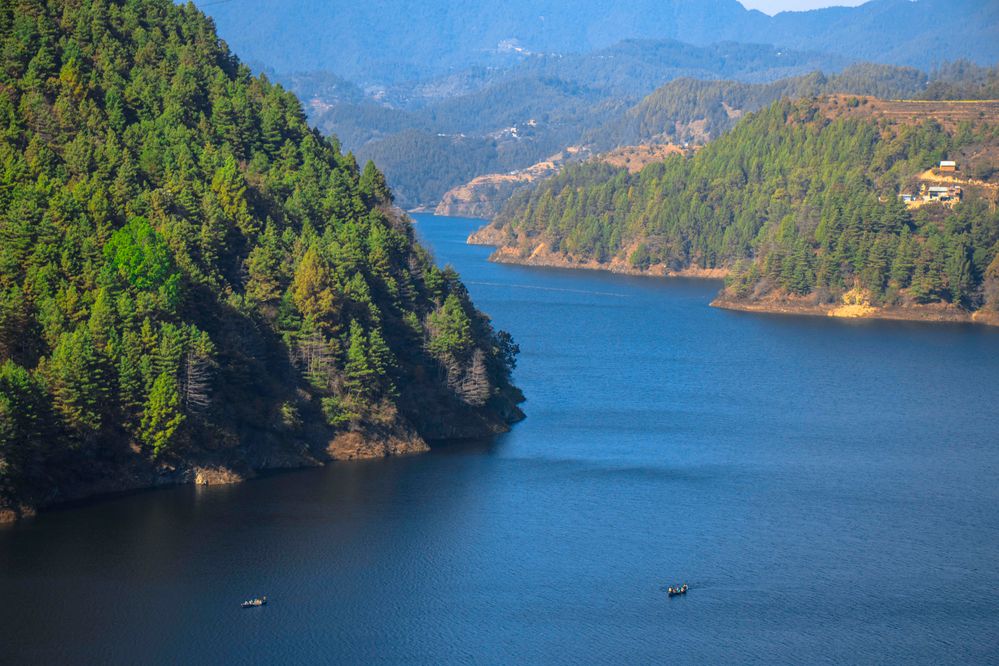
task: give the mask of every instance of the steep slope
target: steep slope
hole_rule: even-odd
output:
[[[461,186],[449,190],[434,210],[437,215],[491,219],[496,216],[508,200],[519,191],[540,181],[554,176],[568,164],[588,159],[626,169],[633,174],[651,163],[661,161],[674,154],[682,153],[686,150],[675,144],[623,146],[605,153],[594,155],[589,148],[573,146],[527,168],[504,173],[482,175]]]
[[[517,347],[476,311],[456,273],[439,269],[415,240],[408,221],[394,211],[383,177],[370,163],[364,169],[307,125],[301,106],[290,93],[250,74],[217,38],[210,20],[193,7],[162,0],[67,3],[50,0],[22,0],[0,8],[0,519],[69,498],[160,483],[233,480],[261,468],[320,463],[332,457],[372,456],[423,450],[430,438],[477,436],[502,430],[517,417],[519,394],[508,381]]]
[[[647,167],[636,176],[603,164],[574,167],[529,192],[518,194],[491,225],[470,240],[500,245],[496,260],[666,273],[695,269],[731,272],[727,303],[739,300],[778,310],[796,306],[835,310],[845,297],[869,316],[900,308],[903,316],[999,321],[999,215],[996,211],[996,157],[999,146],[999,102],[891,102],[852,96],[832,96],[798,102],[782,101],[745,119],[730,133],[704,147],[692,158],[677,157]],[[945,203],[901,202],[900,193],[919,194],[941,184],[923,172],[946,158],[958,160],[963,177],[948,184],[963,187]]]

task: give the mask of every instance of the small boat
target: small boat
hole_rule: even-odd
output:
[[[675,587],[672,586],[668,587],[667,593],[669,597],[681,595],[685,595],[689,589],[686,583],[681,586]]]
[[[267,596],[262,597],[253,599],[242,602],[241,607],[246,608],[260,607],[267,604]]]

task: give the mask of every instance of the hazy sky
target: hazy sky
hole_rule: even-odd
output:
[[[769,14],[774,14],[780,11],[795,10],[805,10],[831,6],[856,6],[864,3],[868,0],[739,0],[743,5],[751,9],[758,9]]]

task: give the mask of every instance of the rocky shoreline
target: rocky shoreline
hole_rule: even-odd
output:
[[[610,262],[599,262],[592,260],[579,260],[560,254],[550,252],[543,243],[536,248],[529,256],[522,256],[518,249],[501,246],[489,257],[489,261],[497,263],[528,266],[603,271],[624,275],[658,277],[678,277],[721,280],[728,276],[728,269],[689,267],[679,270],[671,270],[665,265],[657,264],[644,269],[637,268],[618,258]],[[484,237],[477,232],[468,238],[468,244],[493,246],[492,242],[485,242]]]
[[[315,442],[291,441],[275,445],[272,441],[250,442],[231,455],[212,458],[198,456],[198,460],[152,463],[138,455],[96,464],[92,469],[72,470],[81,476],[59,484],[58,491],[48,495],[5,504],[0,501],[0,525],[35,516],[41,510],[77,502],[145,490],[188,484],[208,486],[234,484],[255,478],[262,472],[320,467],[337,462],[421,454],[431,451],[425,438],[411,428],[396,423],[382,427],[366,426],[361,429],[340,432],[317,446]],[[437,428],[431,435],[447,435],[441,439],[460,439],[490,435],[508,431],[512,424],[525,417],[515,405],[503,412],[503,419],[471,419],[464,423]]]
[[[722,293],[710,303],[712,307],[729,310],[755,313],[830,317],[846,319],[858,319],[948,323],[967,323],[991,326],[999,326],[999,313],[983,312],[970,313],[950,305],[934,304],[907,307],[903,306],[886,307],[838,305],[834,304],[817,304],[787,299],[775,299],[760,301],[748,301],[729,297]]]
[[[969,312],[948,304],[933,303],[924,305],[908,306],[878,307],[865,304],[818,304],[807,297],[793,298],[785,295],[754,301],[732,298],[723,291],[709,304],[715,308],[756,313],[819,316],[854,319],[873,319],[922,322],[967,323],[999,327],[999,313],[983,311]],[[489,224],[469,235],[467,244],[491,246],[496,248],[489,260],[497,263],[541,267],[605,271],[625,275],[660,277],[679,277],[705,279],[723,279],[730,273],[726,268],[704,269],[697,267],[689,267],[678,271],[670,270],[664,265],[653,265],[646,269],[639,269],[618,258],[603,263],[592,260],[581,260],[549,251],[544,243],[538,245],[526,257],[519,248],[504,245],[509,240],[503,229]]]

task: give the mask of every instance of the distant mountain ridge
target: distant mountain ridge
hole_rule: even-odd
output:
[[[500,177],[504,187],[489,188],[488,203],[480,202],[473,209],[489,218],[515,189],[529,181],[501,177],[512,171],[521,170],[573,145],[585,146],[587,155],[625,146],[682,143],[703,144],[730,129],[745,115],[782,98],[801,98],[834,92],[895,98],[952,99],[999,99],[999,67],[985,68],[961,61],[928,73],[913,68],[860,63],[830,75],[817,71],[761,83],[727,80],[677,78],[655,90],[630,108],[626,98],[601,97],[601,91],[581,85],[577,96],[566,94],[569,85],[556,79],[540,86],[532,79],[496,85],[467,96],[446,100],[413,113],[368,106],[337,105],[312,116],[322,130],[341,135],[342,128],[356,142],[367,117],[378,123],[390,119],[399,125],[373,140],[352,144],[363,159],[372,159],[384,169],[404,205],[424,207],[459,196],[457,192],[480,176],[490,175],[487,184]],[[477,186],[475,200],[484,193]],[[446,205],[444,210],[462,210]],[[507,128],[497,133],[488,129]]]
[[[197,3],[216,20],[220,34],[237,50],[282,72],[329,70],[356,81],[389,83],[431,77],[476,65],[508,66],[536,54],[581,53],[604,48],[625,39],[674,39],[700,45],[729,40],[772,44],[788,48],[821,51],[849,58],[929,68],[942,61],[967,58],[984,65],[999,61],[999,3],[989,0],[874,0],[856,8],[837,7],[805,12],[784,12],[773,17],[745,8],[735,0],[641,0],[613,5],[595,0],[516,0],[500,3],[472,0],[459,4],[437,1],[385,0],[345,5],[317,0],[297,0],[281,3],[281,12],[268,0],[217,1]]]
[[[451,93],[467,85],[468,93],[432,99],[438,88],[425,93],[417,86],[396,86],[389,90],[387,104],[406,105],[402,108],[387,108],[370,99],[360,104],[339,101],[325,107],[320,99],[313,106],[312,119],[323,132],[335,134],[362,159],[373,159],[386,173],[401,204],[412,207],[436,204],[447,190],[480,174],[522,169],[577,142],[583,132],[612,120],[659,85],[678,77],[731,78],[746,81],[766,81],[803,74],[822,67],[841,68],[846,60],[803,52],[779,51],[770,46],[730,43],[696,46],[673,41],[628,40],[596,52],[562,57],[536,56],[508,69],[465,74],[473,80],[454,81],[454,87],[443,82],[462,77],[446,77],[440,86]],[[293,82],[295,92],[304,92]]]

